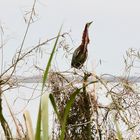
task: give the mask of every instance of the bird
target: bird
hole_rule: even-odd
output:
[[[75,50],[73,54],[71,63],[71,67],[73,67],[77,69],[81,69],[82,68],[84,63],[85,63],[86,59],[87,59],[88,53],[87,47],[89,43],[90,42],[88,33],[88,29],[92,22],[87,22],[89,23],[86,23],[83,33],[82,38],[82,42],[79,47]]]

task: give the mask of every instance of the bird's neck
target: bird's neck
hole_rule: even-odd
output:
[[[87,45],[89,44],[90,40],[89,41],[88,28],[86,24],[84,31],[83,32],[83,33],[81,47],[82,45],[84,49],[87,49]]]

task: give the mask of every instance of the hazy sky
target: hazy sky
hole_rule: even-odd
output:
[[[75,44],[75,46],[79,45],[81,39],[81,35],[84,26],[86,22],[93,21],[93,23],[90,29],[90,39],[88,63],[89,68],[92,69],[97,64],[100,59],[102,60],[102,65],[97,67],[96,70],[102,73],[110,73],[119,74],[122,69],[123,60],[123,56],[128,48],[135,48],[139,49],[140,43],[140,7],[139,9],[140,1],[138,0],[39,0],[37,3],[36,9],[38,16],[38,21],[33,24],[30,31],[26,44],[28,46],[30,46],[41,38],[46,37],[50,38],[56,35],[62,23],[64,24],[63,31],[67,31],[72,30],[71,34]],[[8,35],[10,47],[8,45],[8,50],[7,58],[13,54],[14,50],[13,48],[17,48],[19,45],[24,32],[26,27],[24,23],[23,16],[26,13],[23,11],[29,10],[34,0],[0,0],[0,21]],[[74,46],[70,46],[73,48]]]

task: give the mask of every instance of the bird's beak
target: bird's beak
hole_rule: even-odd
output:
[[[87,23],[87,27],[89,27],[92,23],[94,21],[90,21],[92,22]]]

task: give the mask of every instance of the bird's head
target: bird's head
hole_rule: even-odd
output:
[[[82,40],[82,45],[86,47],[84,47],[86,50],[87,44],[88,44],[90,40],[89,41],[88,30],[89,26],[93,23],[91,22],[87,22],[89,23],[86,23],[83,33]]]
[[[88,29],[89,27],[92,23],[93,21],[89,22],[86,24],[86,26]]]

